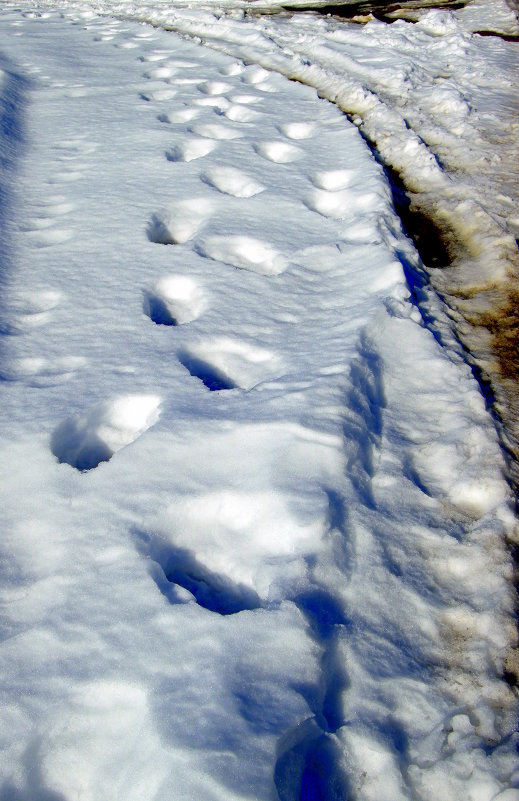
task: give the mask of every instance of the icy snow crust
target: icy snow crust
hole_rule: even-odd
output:
[[[71,10],[38,12],[4,8],[1,18],[2,207],[2,494],[1,797],[3,801],[135,801],[260,799],[510,801],[518,798],[515,750],[516,697],[501,678],[513,634],[511,567],[503,542],[514,526],[496,433],[472,373],[453,348],[440,345],[442,311],[430,295],[426,311],[436,319],[436,336],[425,326],[404,278],[421,267],[394,214],[387,180],[353,125],[313,89],[152,27]],[[262,36],[252,26],[241,38]]]

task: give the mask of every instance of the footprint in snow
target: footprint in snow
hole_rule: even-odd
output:
[[[205,95],[214,96],[226,94],[228,92],[232,89],[231,85],[227,83],[219,81],[205,81],[198,86],[198,90]]]
[[[240,79],[244,84],[258,86],[266,81],[270,77],[271,73],[263,68],[261,67],[254,67],[247,69]]]
[[[146,556],[152,577],[162,594],[173,604],[194,602],[211,612],[223,615],[229,615],[262,607],[262,602],[257,593],[248,585],[234,581],[224,572],[216,571],[197,558],[197,554],[188,547],[179,546],[170,540],[169,536],[158,533],[137,532],[139,551]]]
[[[274,163],[283,164],[293,162],[301,158],[304,152],[298,147],[281,141],[266,142],[258,143],[254,146],[255,151],[264,158]]]
[[[66,229],[49,228],[42,230],[34,230],[28,231],[27,235],[35,246],[39,248],[49,247],[59,245],[69,241],[73,238],[73,231]]]
[[[48,182],[52,184],[63,183],[71,183],[79,180],[83,178],[83,173],[77,170],[65,170],[61,172],[56,172]]]
[[[254,105],[263,102],[262,98],[256,95],[248,94],[237,94],[239,95],[234,95],[229,98],[233,104],[248,105]]]
[[[148,91],[144,91],[140,93],[140,97],[144,100],[148,102],[159,102],[163,101],[170,100],[175,97],[177,93],[175,89],[169,88],[158,88]]]
[[[217,144],[213,139],[203,138],[193,138],[173,147],[165,153],[168,161],[175,162],[189,162],[205,156],[212,152],[216,148]]]
[[[249,198],[258,194],[266,188],[241,170],[231,167],[215,167],[208,170],[201,176],[201,180],[221,192],[239,198]]]
[[[166,64],[155,68],[144,73],[144,77],[149,79],[164,80],[171,78],[174,75],[178,73],[178,69],[172,66]]]
[[[357,212],[366,210],[373,206],[377,200],[377,195],[372,192],[359,195],[346,188],[341,190],[333,191],[316,189],[303,201],[309,209],[318,213],[325,217],[340,220],[350,217]]]
[[[318,172],[309,177],[311,181],[317,188],[333,192],[344,189],[352,183],[353,171],[348,169],[343,169],[341,170],[335,170]]]
[[[178,357],[180,362],[192,376],[198,378],[211,392],[238,388],[248,391],[261,382],[279,374],[282,369],[282,362],[277,355],[266,349],[250,344],[222,337],[192,344],[178,352]]]
[[[290,139],[297,140],[301,140],[309,138],[313,136],[317,127],[314,123],[300,122],[294,122],[296,123],[291,123],[280,125],[278,129],[283,135]]]
[[[216,113],[221,114],[227,110],[230,106],[230,103],[225,96],[221,95],[217,96],[205,97],[193,100],[193,104],[196,106],[213,108]]]
[[[195,108],[185,108],[166,113],[162,113],[158,115],[157,119],[161,122],[170,124],[183,123],[189,122],[196,118],[200,113],[200,110]]]
[[[143,63],[154,63],[162,61],[167,58],[167,53],[158,51],[154,52],[144,55],[140,55],[137,60]]]
[[[242,269],[264,275],[280,275],[288,265],[287,259],[270,245],[260,240],[251,237],[240,235],[229,236],[225,235],[214,235],[204,239],[195,246],[197,252],[206,257]]]
[[[224,116],[228,119],[234,122],[247,123],[257,119],[261,116],[261,113],[242,105],[234,104],[228,107],[224,112]]]
[[[195,198],[176,202],[168,208],[153,214],[147,229],[148,238],[152,243],[167,245],[182,244],[188,241],[199,229],[202,224],[209,216],[213,207],[211,202],[206,198]]]
[[[196,282],[189,277],[178,275],[171,275],[164,277],[151,288],[144,291],[143,311],[152,321],[158,325],[175,326],[184,324],[197,319],[204,309],[206,305],[204,293]]]
[[[224,76],[230,77],[231,76],[235,76],[242,73],[244,69],[244,65],[240,63],[234,63],[224,67],[220,69],[220,73]]]
[[[207,139],[220,140],[231,140],[243,137],[242,132],[235,129],[230,126],[216,123],[209,123],[205,124],[201,123],[192,126],[190,130],[195,134]]]
[[[80,416],[64,420],[54,431],[51,438],[51,450],[60,463],[67,463],[80,471],[91,470],[104,461],[108,461],[117,451],[133,442],[159,419],[160,398],[155,395],[143,395],[131,394],[121,396],[96,404]]]
[[[76,375],[78,371],[86,365],[86,360],[82,357],[66,357],[54,359],[43,357],[25,357],[16,361],[1,374],[3,378],[9,380],[23,380],[31,386],[42,387],[56,386],[69,380]]]
[[[193,86],[199,84],[200,82],[199,78],[183,78],[180,77],[176,78],[171,78],[170,83],[175,85],[179,87],[186,86]]]

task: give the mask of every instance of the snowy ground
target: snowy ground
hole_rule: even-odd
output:
[[[471,371],[460,355],[442,306],[425,284],[417,307],[406,281],[421,285],[422,267],[393,210],[389,184],[354,124],[311,87],[290,82],[253,53],[229,55],[135,20],[103,17],[77,7],[35,12],[5,4],[0,17],[2,340],[2,606],[1,801],[331,800],[388,801],[518,801],[516,698],[502,677],[514,638],[512,567],[504,542],[515,526],[496,429]],[[227,50],[267,42],[263,18],[247,27],[235,12],[222,18]],[[334,38],[361,35],[348,27]],[[210,25],[202,9],[197,24]]]

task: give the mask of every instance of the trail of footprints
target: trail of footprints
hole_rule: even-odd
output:
[[[255,133],[265,95],[277,91],[269,72],[260,67],[234,63],[220,69],[220,77],[202,81],[197,74],[201,64],[172,56],[169,51],[152,50],[138,58],[144,65],[144,84],[138,94],[161,124],[171,125],[177,139],[163,154],[174,170],[188,171],[196,190],[191,198],[180,199],[152,212],[145,231],[151,244],[187,246],[204,258],[270,278],[284,273],[290,259],[269,242],[246,233],[203,233],[216,210],[228,197],[231,204],[240,201],[237,218],[254,198],[268,191],[265,183],[234,165],[233,146],[246,147],[260,175],[266,170],[279,170],[306,157],[305,142],[316,134],[317,125],[303,120],[276,125],[277,138],[257,141]],[[52,449],[57,458],[81,470],[90,470],[138,437],[158,419],[161,401],[155,396],[129,395],[102,403],[86,411],[80,418],[66,420],[53,432]],[[210,391],[247,390],[282,371],[282,360],[271,351],[224,336],[191,343],[177,352],[178,361]],[[167,275],[143,291],[143,312],[154,324],[172,327],[191,323],[208,307],[207,295],[194,279],[183,275]],[[330,170],[308,175],[311,192],[301,200],[307,208],[326,217],[341,219],[351,212],[350,170]],[[47,216],[42,215],[30,231],[44,245],[66,240],[70,232],[54,223],[72,208],[63,194],[50,199]],[[154,35],[149,31],[117,42],[118,26],[114,24],[96,33],[96,41],[111,41],[117,47],[133,47]],[[82,177],[74,161],[74,143],[65,143],[63,159],[71,158],[69,166],[56,176],[63,183]],[[204,169],[204,158],[215,155]],[[272,165],[261,169],[261,161]]]

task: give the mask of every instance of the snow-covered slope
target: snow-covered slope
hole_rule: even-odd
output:
[[[435,297],[424,289],[422,312],[413,303],[406,280],[419,281],[421,265],[393,210],[389,185],[353,123],[309,87],[147,25],[66,9],[38,12],[3,9],[0,18],[2,145],[1,186],[2,324],[2,604],[1,801],[216,799],[341,799],[514,801],[518,796],[515,754],[516,698],[502,677],[514,635],[511,565],[504,543],[515,525],[494,425],[470,370],[458,353]]]

